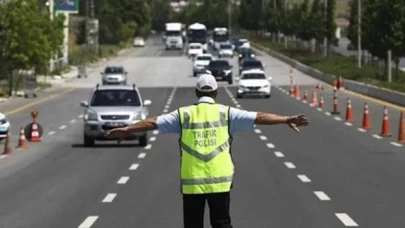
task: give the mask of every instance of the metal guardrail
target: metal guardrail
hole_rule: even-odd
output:
[[[371,97],[386,101],[391,103],[405,107],[405,93],[403,93],[387,89],[364,83],[346,79],[343,79],[345,89],[361,94]],[[326,83],[333,85],[333,82],[338,78],[334,75],[326,74],[316,69],[310,67],[286,56],[280,53],[274,51],[268,48],[262,46],[256,43],[251,42],[251,45],[255,48],[267,53],[271,56],[290,65],[294,68],[302,72]]]

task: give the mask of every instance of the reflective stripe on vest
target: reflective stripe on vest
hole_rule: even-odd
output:
[[[181,138],[179,142],[182,153],[181,166],[181,188],[183,194],[199,194],[221,192],[226,192],[230,190],[233,178],[234,168],[230,154],[230,142],[228,120],[228,112],[229,108],[221,105],[215,104],[200,103],[200,104],[182,108],[179,109],[182,131]]]

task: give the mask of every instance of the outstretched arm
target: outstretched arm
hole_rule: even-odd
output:
[[[157,122],[157,117],[150,117],[146,119],[138,122],[134,124],[130,125],[126,127],[128,133],[139,132],[148,131],[157,129],[157,125],[156,120]]]
[[[309,123],[308,117],[307,119],[304,114],[292,116],[283,116],[275,114],[270,113],[258,112],[255,120],[255,124],[262,125],[267,125],[284,124],[288,124],[291,128],[297,132],[299,132],[299,131],[298,127],[305,126],[307,126]]]

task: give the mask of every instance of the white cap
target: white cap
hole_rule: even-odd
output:
[[[209,74],[203,74],[198,78],[196,86],[197,90],[201,91],[202,92],[211,92],[217,90],[218,86],[215,77]],[[208,88],[201,89],[204,87],[210,87]]]

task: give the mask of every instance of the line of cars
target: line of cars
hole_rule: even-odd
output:
[[[106,141],[105,134],[108,130],[120,127],[124,127],[142,120],[146,119],[149,114],[148,106],[152,103],[150,100],[143,100],[140,92],[135,84],[127,85],[127,79],[128,73],[123,66],[106,66],[102,73],[102,85],[97,84],[91,93],[89,100],[85,100],[81,101],[80,105],[85,108],[83,119],[83,144],[87,147],[91,147],[95,145],[95,141]],[[148,142],[148,137],[146,132],[139,132],[127,136],[124,140],[138,140],[140,146],[146,146]]]

